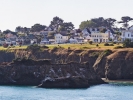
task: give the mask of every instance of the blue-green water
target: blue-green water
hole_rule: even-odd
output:
[[[31,86],[0,86],[0,100],[133,100],[133,85],[123,85],[107,84],[103,84],[101,85],[97,85],[89,87],[91,88],[83,89],[52,89],[38,88]]]

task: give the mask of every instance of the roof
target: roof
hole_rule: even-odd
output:
[[[91,31],[87,28],[86,27],[87,32],[91,34]]]
[[[11,41],[16,41],[16,38],[10,38]]]
[[[5,40],[10,41],[16,41],[16,38],[8,38]]]
[[[48,34],[48,31],[42,31],[44,32],[40,32],[40,34]]]
[[[79,38],[76,40],[85,40],[83,39],[79,39]]]
[[[44,41],[48,41],[50,40],[46,37],[45,37],[41,40]]]
[[[132,31],[133,31],[133,24],[130,28],[129,26],[129,30]]]
[[[61,31],[60,34],[64,36],[68,36],[67,31]]]
[[[32,34],[31,34],[27,36],[29,39],[35,39],[35,36]]]
[[[48,37],[48,39],[54,39],[54,37]]]
[[[4,38],[0,38],[0,41],[5,41],[5,39]]]
[[[75,30],[71,30],[70,33],[75,33],[77,31]]]

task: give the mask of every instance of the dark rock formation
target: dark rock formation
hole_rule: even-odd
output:
[[[43,87],[47,88],[45,87],[50,88],[86,88],[90,86],[88,79],[83,77],[77,76],[76,77],[74,76],[70,77],[61,77],[52,79],[48,77],[49,78],[44,78],[46,79],[41,82],[43,83],[38,86]]]
[[[0,63],[5,62],[11,62],[15,57],[15,53],[14,52],[6,51],[2,50],[4,51],[0,51]]]
[[[57,48],[52,50],[45,49],[42,51],[37,51],[19,50],[9,51],[11,50],[5,51],[0,51],[0,63],[5,62],[11,62],[13,59],[18,58],[29,58],[34,60],[38,60],[38,62],[32,61],[33,60],[25,61],[17,61],[11,64],[1,65],[0,70],[0,83],[3,84],[7,83],[20,84],[33,84],[35,85],[42,84],[42,86],[45,86],[47,81],[44,81],[47,75],[52,75],[52,80],[54,76],[55,81],[53,82],[59,82],[64,79],[69,80],[65,82],[71,83],[71,80],[75,80],[78,81],[81,79],[74,79],[79,77],[83,78],[80,80],[88,79],[88,83],[91,84],[99,83],[100,81],[98,77],[102,78],[105,77],[108,79],[133,79],[133,53],[132,49],[127,49],[107,50],[95,50],[97,49],[91,50],[93,49],[87,50],[76,50]],[[42,61],[39,59],[47,59],[47,61]],[[72,76],[71,77],[67,77],[68,73]],[[52,83],[51,83],[49,80],[49,84],[54,84]],[[86,84],[86,81],[82,82]],[[35,80],[34,82],[31,80]],[[50,58],[50,63],[49,61]],[[61,68],[61,73],[60,71]],[[57,74],[52,74],[55,73]],[[71,78],[74,77],[76,78]]]
[[[24,85],[38,85],[42,87],[50,88],[48,87],[54,88],[52,87],[59,88],[83,88],[93,84],[99,84],[104,83],[101,79],[101,78],[97,76],[92,67],[89,67],[89,64],[87,63],[82,64],[78,63],[60,64],[51,64],[46,62],[48,61],[43,60],[39,61],[41,60],[35,61],[30,59],[30,60],[22,60],[22,62],[20,61],[15,61],[12,63],[4,63],[0,65],[0,84],[5,84]],[[29,61],[29,63],[27,62]],[[42,84],[40,85],[38,84]]]

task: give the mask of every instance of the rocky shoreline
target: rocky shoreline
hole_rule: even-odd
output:
[[[39,60],[37,61],[29,59],[28,60],[24,59],[20,61],[15,61],[11,63],[4,63],[0,65],[0,84],[19,85],[35,85],[40,87],[49,88],[86,88],[93,84],[101,84],[106,82],[102,81],[100,77],[95,73],[93,69],[89,68],[89,67],[87,63],[82,64],[78,63],[60,64],[52,64],[48,63],[48,60]]]
[[[106,83],[100,78],[105,78],[108,80],[133,80],[133,49],[121,49],[107,50],[97,49],[91,50],[93,49],[87,50],[74,50],[58,48],[59,49],[54,49],[50,50],[48,49],[41,51],[20,50],[8,51],[0,51],[0,80],[0,84],[17,85],[34,85],[47,88],[83,88],[88,87],[91,85],[97,84],[101,84]],[[22,61],[17,60],[13,60],[16,59],[18,58]],[[28,59],[26,60],[22,60],[23,59]]]

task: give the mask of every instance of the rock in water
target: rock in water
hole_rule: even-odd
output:
[[[89,83],[87,79],[85,78],[80,77],[76,77],[72,76],[74,77],[61,77],[53,79],[49,79],[51,78],[44,80],[43,80],[41,85],[39,85],[40,87],[51,88],[85,88],[89,87]]]

